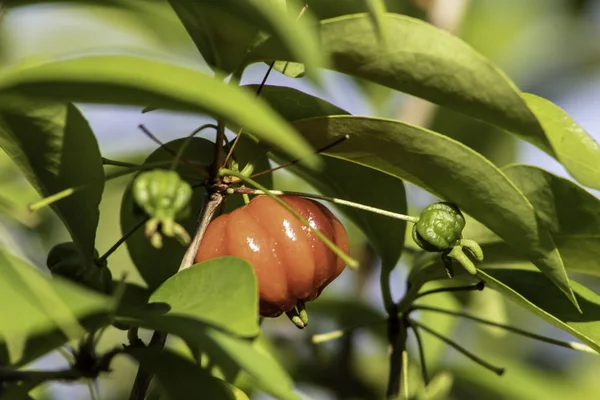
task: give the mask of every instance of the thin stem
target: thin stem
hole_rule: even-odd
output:
[[[412,319],[409,319],[409,324],[418,327],[416,328],[422,329],[455,349],[478,364],[491,371],[498,375],[502,375],[506,369],[497,367],[489,363],[481,358],[460,345],[448,338],[440,334],[420,323]]]
[[[145,218],[133,227],[105,252],[99,259],[100,263],[104,261],[115,251],[132,235],[147,222],[149,218]]]
[[[455,287],[451,287],[439,288],[426,291],[418,294],[415,298],[415,300],[432,294],[448,292],[472,291],[482,291],[485,287],[485,282],[481,281],[474,285],[463,286]]]
[[[130,394],[129,400],[144,400],[153,374],[146,370],[140,366],[137,373],[132,390]],[[157,331],[155,331],[148,346],[150,348],[155,348],[162,349],[166,342],[167,334]]]
[[[419,354],[421,369],[422,378],[425,386],[429,385],[429,377],[426,365],[426,362],[423,342],[422,337],[417,327],[411,325],[412,330],[414,334],[417,344]]]
[[[167,152],[173,156],[177,158],[177,153],[168,146],[160,141],[157,137],[150,132],[142,123],[137,127],[152,140],[163,148]],[[188,166],[201,175],[205,177],[207,176],[206,171],[201,169],[197,168],[197,166],[190,162],[182,158],[181,162]]]
[[[26,370],[28,371],[17,370],[7,367],[0,366],[0,382],[12,381],[16,382],[36,380],[34,381],[63,380],[72,381],[80,379],[83,377],[82,373],[76,369],[72,369],[56,371],[44,371]]]
[[[240,138],[243,133],[243,127],[240,127],[236,136],[223,163],[221,166],[225,168],[233,155],[234,150]],[[262,80],[255,93],[256,97],[259,97],[273,68],[276,61],[272,61],[269,66],[269,67]]]
[[[322,200],[345,206],[363,210],[392,218],[406,221],[414,223],[418,222],[418,217],[414,217],[398,213],[393,212],[370,206],[337,198],[322,195],[290,191],[268,190],[259,189],[259,190],[245,187],[233,188],[235,193],[242,193],[260,195],[266,195],[271,194],[275,196],[288,195],[298,196],[308,198]]]
[[[181,159],[183,154],[191,141],[192,138],[203,130],[208,128],[212,128],[217,130],[219,129],[216,125],[208,123],[210,124],[205,124],[199,127],[193,131],[188,135],[183,143],[179,148],[172,162],[170,169],[174,170]]]
[[[224,141],[225,137],[225,123],[223,119],[218,120],[218,128],[217,126],[215,145],[216,146],[215,151],[215,156],[211,176],[214,180],[217,178],[219,170],[222,166],[221,162],[223,146]],[[234,150],[231,147],[230,151]]]
[[[126,162],[115,160],[110,159],[103,157],[102,156],[102,161],[103,165],[115,166],[128,168],[137,167],[139,168],[139,165],[137,164]]]
[[[294,160],[271,169],[260,172],[250,176],[251,178],[255,178],[284,168],[294,165],[301,161],[301,159],[294,159]],[[327,145],[322,148],[318,149],[314,154],[319,154],[326,151],[335,146],[349,139],[351,137],[348,135],[344,135],[344,136]]]
[[[257,182],[249,178],[244,176],[240,173],[229,169],[221,169],[220,174],[223,176],[228,175],[236,177],[248,184],[257,188],[264,194],[272,198],[273,199],[289,211],[307,227],[331,250],[347,264],[350,268],[354,269],[358,267],[358,262],[346,254],[318,230],[313,227],[304,217],[286,203]]]
[[[394,399],[398,397],[400,390],[401,380],[403,375],[403,363],[404,365],[403,354],[406,349],[406,341],[407,337],[406,330],[405,321],[394,314],[390,314],[388,321],[388,340],[391,348],[390,357],[390,363],[387,389],[386,394],[386,399]]]
[[[598,352],[586,345],[576,342],[570,342],[553,339],[523,330],[512,326],[487,320],[465,313],[452,311],[434,307],[426,306],[416,305],[411,309],[422,311],[430,311],[459,317],[471,320],[485,325],[497,327],[516,334],[536,340],[562,347],[594,354],[598,354]]]

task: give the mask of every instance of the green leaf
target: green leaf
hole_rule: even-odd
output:
[[[59,278],[50,279],[24,261],[5,253],[0,252],[0,324],[0,344],[5,343],[7,355],[0,345],[0,363],[21,364],[38,357],[70,339],[81,337],[86,331],[83,326],[83,320],[95,319],[95,327],[102,322],[106,323],[108,314],[113,307],[113,302],[108,298]]]
[[[479,271],[478,276],[491,288],[498,291],[513,301],[555,326],[573,335],[595,350],[600,352],[600,296],[572,279],[570,283],[581,309],[582,313],[577,312],[558,289],[554,286],[537,271],[513,268],[507,269],[491,268],[484,271]]]
[[[209,0],[202,0],[185,4],[172,0],[171,3],[202,53],[207,55],[207,60],[210,64],[223,67],[228,71],[239,71],[248,61],[246,55],[257,44],[267,39],[266,33],[287,51],[307,66],[308,75],[316,82],[320,81],[317,67],[327,65],[325,54],[320,49],[319,42],[310,13],[298,18],[300,9],[294,1],[286,5],[293,9],[288,12],[285,8],[270,1],[248,0],[242,2],[235,0],[223,0],[216,2]],[[232,54],[231,59],[220,60],[222,50],[218,46],[227,43],[237,43],[233,38],[238,38],[236,51]],[[223,25],[217,25],[218,21],[222,24],[228,22],[227,29],[223,30]],[[252,33],[252,28],[262,32],[258,35]],[[243,21],[240,28],[236,22]],[[234,32],[227,32],[230,28]]]
[[[600,189],[600,145],[580,126],[563,110],[548,100],[531,94],[524,93],[523,97],[530,108],[540,122],[544,130],[556,157],[576,180],[584,185],[596,189]]]
[[[546,150],[551,149],[542,129],[522,98],[518,89],[499,69],[464,42],[442,30],[420,20],[401,15],[387,14],[386,19],[389,37],[393,38],[385,49],[380,46],[369,14],[356,14],[321,21],[321,38],[325,51],[330,52],[334,69],[340,72],[360,77],[403,92],[411,94],[482,120],[490,122],[522,135],[526,139]],[[260,49],[264,57],[285,60],[281,49],[267,47],[268,43]]]
[[[292,393],[293,385],[291,380],[285,371],[272,357],[255,349],[250,340],[232,336],[227,333],[210,326],[200,320],[180,315],[159,315],[142,311],[129,309],[122,313],[120,317],[123,322],[136,324],[142,327],[176,335],[184,340],[193,351],[203,351],[217,365],[224,365],[228,366],[237,365],[247,373],[258,387],[279,399],[299,399]]]
[[[138,361],[141,368],[154,374],[165,392],[173,399],[184,399],[202,395],[204,397],[208,399],[221,400],[234,400],[237,398],[229,385],[225,382],[211,376],[208,372],[192,362],[168,350],[159,350],[155,348],[147,347],[149,348],[127,348],[126,353]]]
[[[599,187],[598,171],[600,147],[560,109],[543,99],[521,93],[514,83],[498,68],[463,41],[425,22],[405,16],[389,14],[385,17],[389,37],[393,38],[385,49],[380,45],[370,17],[366,14],[356,14],[321,21],[321,38],[325,51],[329,52],[336,71],[367,79],[379,84],[423,98],[429,101],[503,128],[532,143],[564,163],[572,175],[587,185]],[[298,61],[286,57],[285,52],[273,44],[267,43],[258,50],[263,58],[293,61]],[[582,155],[586,165],[577,164]],[[562,137],[568,137],[567,146],[562,141]]]
[[[443,400],[448,398],[450,394],[454,380],[453,376],[448,372],[442,371],[434,376],[431,381],[426,387],[419,389],[416,395],[416,400]]]
[[[273,69],[289,77],[294,78],[300,78],[305,76],[306,70],[304,64],[295,62],[283,61],[276,61],[273,66]]]
[[[513,165],[502,169],[506,174],[519,188],[532,204],[540,221],[550,233],[563,259],[566,269],[600,276],[600,221],[600,200],[569,180],[562,178],[536,167],[523,165]]]
[[[349,114],[348,112],[326,101],[314,96],[309,95],[299,90],[281,86],[265,85],[261,93],[260,97],[265,101],[286,120],[291,122],[303,119],[322,116]],[[247,85],[246,87],[256,92],[257,85]]]
[[[99,206],[104,186],[104,174],[100,152],[96,139],[88,123],[76,107],[71,104],[51,103],[5,94],[0,94],[0,145],[4,150],[22,170],[29,181],[43,197],[48,196],[69,188],[82,189],[68,197],[51,205],[53,209],[66,226],[74,242],[80,250],[84,258],[91,264],[94,256],[94,245],[99,216]]]
[[[152,104],[159,108],[206,112],[244,127],[261,139],[289,151],[291,156],[301,158],[309,165],[316,166],[317,161],[310,148],[297,133],[258,98],[237,87],[230,85],[197,71],[169,63],[136,57],[111,55],[113,56],[87,56],[57,61],[53,60],[32,61],[0,70],[0,93],[12,89],[32,95],[79,102],[142,105]]]
[[[352,14],[364,13],[368,11],[368,6],[367,1],[363,0],[304,0],[304,3],[308,5],[310,12],[319,20],[332,18]],[[406,14],[409,12],[413,2],[409,0],[384,0],[385,6],[389,12],[401,14]]]
[[[152,291],[177,271],[186,249],[180,243],[173,239],[166,239],[161,249],[154,248],[145,235],[143,227],[139,227],[127,240],[126,243],[130,258]],[[135,177],[135,175],[123,194],[120,213],[121,230],[124,235],[144,221],[147,217],[135,204],[131,191],[131,185]],[[208,167],[214,161],[214,144],[206,139],[198,138],[192,138],[182,155],[182,159],[192,160],[197,167]],[[187,139],[183,138],[169,142],[165,144],[171,151],[167,151],[164,147],[158,148],[144,161],[144,165],[156,163],[162,163],[161,168],[168,169],[173,159],[173,152],[177,152]],[[201,187],[195,189],[191,200],[190,199],[191,210],[188,217],[178,221],[190,234],[194,231],[197,221],[197,217],[204,200],[204,191]],[[175,168],[182,178],[193,186],[199,184],[203,180],[198,171],[189,165],[181,163]]]
[[[170,307],[169,314],[186,316],[204,321],[241,336],[254,336],[259,333],[258,316],[258,294],[257,281],[252,267],[247,261],[232,257],[221,257],[194,265],[176,274],[163,283],[150,297],[149,302],[167,303]]]
[[[457,205],[497,234],[517,251],[525,255],[541,270],[576,304],[560,256],[547,230],[539,225],[533,208],[526,198],[502,172],[484,157],[456,141],[431,131],[392,120],[362,117],[335,116],[303,120],[293,123],[316,149],[348,134],[350,139],[328,150],[324,154],[373,168],[411,182]]]
[[[218,7],[213,7],[205,2],[186,2],[178,0],[169,0],[169,3],[185,28],[193,42],[207,63],[225,73],[230,73],[238,69],[247,55],[247,51],[251,46],[259,32],[259,28],[250,21],[246,20],[243,16],[237,16]]]

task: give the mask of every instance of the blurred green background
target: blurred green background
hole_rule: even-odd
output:
[[[600,1],[567,0],[440,0],[417,2],[430,8],[423,10],[406,1],[397,1],[399,8],[452,31],[503,68],[522,90],[544,96],[561,106],[596,139],[600,138]],[[353,254],[363,262],[359,273],[346,271],[310,309],[312,322],[308,329],[300,332],[284,318],[266,321],[259,344],[272,353],[285,366],[295,380],[299,391],[314,399],[382,399],[387,382],[388,354],[383,325],[373,325],[352,332],[341,339],[317,346],[310,343],[310,335],[370,321],[383,315],[378,283],[379,266],[360,231],[346,223],[351,238]],[[110,0],[104,5],[56,3],[7,8],[0,23],[0,66],[43,57],[62,57],[85,53],[121,53],[169,59],[210,73],[171,10],[161,1],[141,0],[132,8],[113,7]],[[444,333],[507,371],[503,377],[496,376],[431,338],[424,335],[429,372],[449,371],[454,377],[451,399],[595,399],[600,397],[600,357],[571,351],[446,317],[424,312],[419,318],[438,331]],[[292,86],[319,96],[352,113],[397,118],[424,125],[468,144],[501,166],[517,161],[535,164],[561,176],[567,176],[562,166],[536,148],[492,127],[447,110],[440,110],[425,102],[389,90],[381,86],[326,71],[326,89],[318,90],[302,79],[294,80],[273,72],[268,84]],[[31,216],[25,206],[38,196],[4,154],[0,154],[0,245],[45,269],[45,255],[53,245],[69,238],[57,219],[48,209]],[[137,108],[81,104],[81,108],[96,132],[104,157],[140,161],[157,146],[136,129],[142,122],[164,142],[184,136],[208,119],[202,116],[158,111],[144,114]],[[569,336],[510,303],[490,290],[471,295],[455,296],[444,294],[428,297],[426,302],[451,309],[458,309],[557,338],[571,340]],[[97,246],[102,254],[120,237],[119,216],[120,199],[129,177],[108,182],[103,198]],[[101,399],[126,399],[137,365],[121,355],[114,364],[114,373],[102,377],[97,383]],[[86,385],[56,383],[36,390],[36,399],[86,399],[89,395]],[[127,274],[127,280],[141,281],[123,247],[108,259],[114,278]],[[276,172],[276,188],[312,192],[312,188],[286,172]],[[428,194],[408,184],[409,203],[412,215],[434,199]],[[56,353],[34,362],[34,368],[59,368],[67,363]],[[259,83],[266,70],[266,65],[252,65],[244,75],[243,83]],[[101,345],[107,348],[126,340],[124,332],[109,329]],[[394,272],[394,293],[397,299],[404,289],[405,263]],[[409,339],[412,375],[418,381],[417,351],[412,335]],[[599,282],[583,275],[575,278],[593,288],[600,288]],[[251,393],[242,376],[239,385]],[[255,399],[269,398],[259,393],[252,393]],[[171,346],[182,346],[173,340]]]

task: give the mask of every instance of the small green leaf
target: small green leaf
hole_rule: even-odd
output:
[[[128,348],[126,352],[138,361],[141,368],[154,374],[165,392],[173,399],[184,399],[199,396],[209,399],[220,400],[235,400],[236,397],[232,390],[230,385],[210,375],[208,372],[192,362],[168,350],[160,350],[149,347],[147,348]]]
[[[144,233],[144,229],[140,228],[127,239],[126,243],[131,259],[150,289],[154,289],[177,271],[186,249],[180,243],[173,239],[165,239],[162,249],[154,248]],[[120,210],[121,228],[123,235],[141,223],[148,217],[135,205],[131,191],[131,184],[135,179],[135,175],[124,192]],[[207,167],[212,164],[214,157],[214,144],[206,139],[198,138],[192,138],[182,155],[182,159],[193,161],[197,168]],[[161,147],[155,151],[144,161],[144,165],[155,163],[163,163],[161,168],[169,169],[174,156],[171,152],[177,152],[187,139],[179,139],[165,144],[170,150]],[[178,221],[191,235],[197,222],[197,217],[204,200],[204,191],[201,187],[195,189],[190,203],[191,211],[188,217]],[[182,178],[193,186],[198,184],[204,179],[197,170],[186,164],[181,163],[175,168]]]
[[[572,279],[570,283],[581,309],[582,313],[577,312],[557,288],[546,279],[537,271],[514,268],[504,269],[490,268],[479,272],[478,276],[491,288],[498,291],[513,301],[555,326],[573,335],[600,353],[600,296]]]
[[[207,112],[246,128],[259,138],[289,151],[291,156],[301,158],[309,165],[316,166],[317,160],[312,156],[312,150],[301,137],[260,99],[241,89],[197,71],[170,63],[135,57],[134,56],[86,56],[61,60],[29,61],[0,70],[0,93],[13,89],[31,95],[62,100],[95,103],[144,105],[151,104],[159,108]]]
[[[586,273],[600,276],[600,220],[600,200],[569,180],[562,178],[536,167],[523,165],[512,165],[503,169],[506,174],[519,188],[532,204],[541,223],[548,229],[558,248],[568,270]],[[505,253],[506,257],[510,257],[509,253]]]
[[[317,149],[348,134],[350,139],[328,150],[324,154],[373,168],[411,182],[457,205],[497,234],[517,251],[525,255],[541,270],[576,304],[558,251],[546,229],[539,225],[533,208],[526,198],[502,172],[484,157],[456,141],[431,131],[392,120],[362,117],[334,116],[302,120],[294,123],[297,128]]]
[[[0,145],[20,168],[41,196],[45,197],[69,188],[82,188],[70,196],[51,205],[53,209],[66,226],[73,240],[88,263],[92,264],[96,232],[99,216],[98,209],[104,186],[104,174],[100,152],[96,139],[88,123],[76,107],[70,104],[44,102],[7,94],[0,94]]]
[[[422,388],[417,392],[415,400],[444,400],[448,398],[454,382],[453,376],[448,372],[442,371],[434,376],[431,381],[426,387]]]
[[[285,61],[276,61],[273,66],[273,69],[289,77],[294,78],[300,78],[305,76],[306,70],[304,64],[295,62]]]
[[[21,364],[36,358],[70,339],[81,337],[86,331],[83,326],[83,321],[92,318],[96,319],[95,327],[101,320],[105,323],[113,304],[109,298],[59,278],[50,279],[24,261],[0,251],[0,316],[0,345],[3,341],[9,353],[4,353],[0,346],[0,363]]]
[[[600,189],[600,145],[563,110],[548,100],[525,92],[522,97],[540,122],[544,130],[556,157],[576,180],[584,185],[596,189]]]
[[[170,306],[169,314],[186,316],[204,321],[241,336],[254,336],[259,333],[258,316],[258,296],[257,281],[252,267],[247,261],[232,257],[221,257],[196,264],[176,274],[163,283],[150,297],[149,302],[165,303]]]

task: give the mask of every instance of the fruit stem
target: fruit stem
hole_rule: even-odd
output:
[[[99,257],[98,261],[101,263],[107,260],[108,257],[115,251],[132,235],[147,222],[149,218],[145,218],[133,227],[127,232],[100,257]]]
[[[102,164],[105,165],[122,167],[131,168],[139,168],[139,165],[137,164],[116,160],[112,160],[104,157],[102,157]]]
[[[225,176],[227,175],[237,177],[248,184],[257,188],[263,194],[269,196],[289,211],[307,227],[331,250],[347,264],[351,269],[355,269],[360,265],[357,261],[347,255],[319,231],[311,226],[310,223],[295,210],[286,203],[257,182],[248,177],[246,177],[240,173],[235,171],[223,168],[219,173],[220,176]]]
[[[452,340],[442,335],[420,323],[412,319],[409,319],[409,324],[427,332],[433,336],[444,342],[458,351],[478,364],[500,376],[505,372],[504,368],[497,367],[489,363]]]
[[[359,209],[381,215],[396,219],[407,221],[412,223],[416,223],[419,217],[415,217],[393,212],[370,206],[337,198],[322,195],[290,191],[268,190],[259,190],[243,187],[234,188],[235,193],[260,195],[261,194],[268,195],[269,193],[276,196],[285,195],[292,195],[327,201],[332,203],[346,206]]]
[[[455,316],[471,320],[485,325],[497,327],[516,334],[547,343],[562,347],[594,354],[598,355],[598,352],[588,346],[581,343],[563,341],[550,338],[526,331],[520,329],[512,326],[491,321],[480,318],[466,313],[447,310],[435,307],[416,305],[411,310],[430,311]]]
[[[215,145],[215,155],[214,162],[212,167],[211,176],[212,179],[216,179],[218,175],[218,172],[221,166],[221,162],[223,146],[224,141],[225,137],[225,121],[219,118],[216,132]]]

